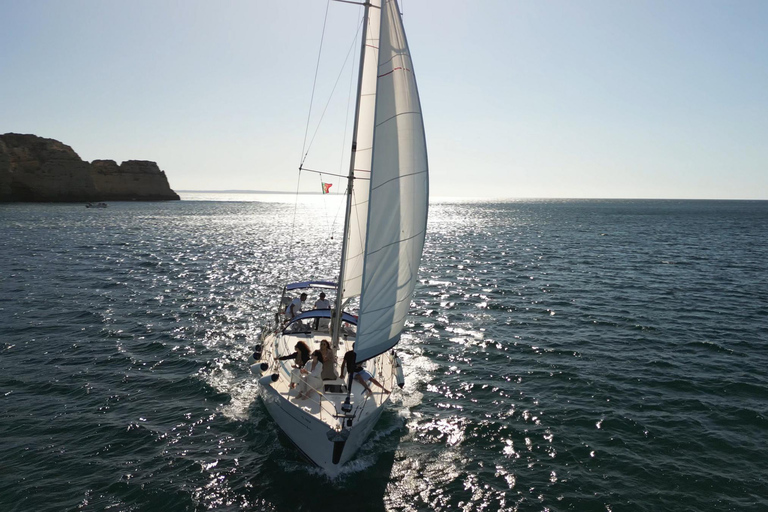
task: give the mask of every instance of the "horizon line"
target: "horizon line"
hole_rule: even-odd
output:
[[[434,195],[435,199],[439,198],[479,200],[647,200],[670,201],[768,201],[768,197],[764,199],[752,198],[709,198],[705,197],[697,198],[665,197],[564,197],[560,196],[546,197],[485,196],[465,196],[443,195]],[[325,194],[321,192],[307,191],[286,191],[264,190],[238,189],[212,190],[196,190],[187,189],[183,190],[174,190],[178,193],[182,193],[257,194],[288,195],[320,195],[339,196],[346,195],[337,193]]]

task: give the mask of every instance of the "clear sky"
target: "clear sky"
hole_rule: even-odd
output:
[[[402,6],[426,123],[433,196],[684,198],[768,199],[768,0],[404,0]],[[326,0],[128,0],[0,0],[0,132],[32,133],[66,142],[84,159],[155,160],[176,190],[295,190]],[[354,38],[359,7],[332,3],[310,135]],[[352,72],[346,66],[306,165],[345,174],[348,157],[341,152]],[[319,190],[318,177],[311,177],[312,190]]]

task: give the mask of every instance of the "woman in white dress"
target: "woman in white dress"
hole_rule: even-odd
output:
[[[301,380],[298,386],[298,392],[296,399],[301,400],[309,398],[314,391],[321,388],[322,380],[321,376],[323,367],[323,360],[322,355],[318,349],[311,353],[311,358],[301,370]]]

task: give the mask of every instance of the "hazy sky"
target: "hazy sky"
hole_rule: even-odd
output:
[[[539,197],[714,198],[768,199],[768,0],[404,0],[402,6],[426,123],[432,196]],[[295,190],[324,15],[327,0],[168,1],[162,0],[0,0],[0,132],[32,133],[66,142],[84,159],[155,160],[176,190]],[[332,3],[310,135],[339,75],[339,83],[306,165],[345,174],[349,160],[342,147],[352,74],[350,65],[339,74],[357,29],[358,6]],[[318,177],[304,175],[301,187],[319,191]]]

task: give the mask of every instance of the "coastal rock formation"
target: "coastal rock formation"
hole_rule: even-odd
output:
[[[133,160],[124,162],[120,165],[111,160],[96,160],[91,163],[85,162],[68,146],[58,141],[35,136],[9,133],[0,136],[0,201],[73,202],[128,200],[178,200],[179,196],[170,188],[165,174],[154,162]]]
[[[143,200],[156,200],[179,199],[178,195],[170,189],[165,173],[161,171],[155,162],[135,160],[124,161],[119,167],[114,160],[94,160],[91,164],[91,175],[98,194],[105,200],[126,200],[130,199]]]

